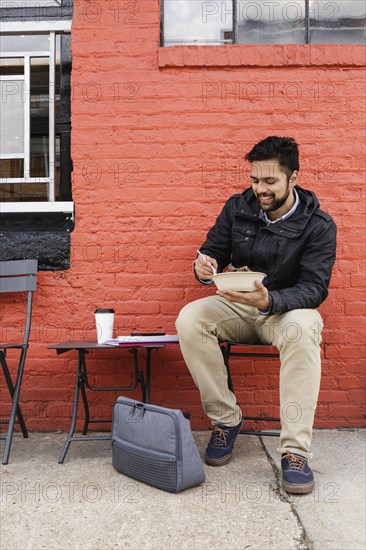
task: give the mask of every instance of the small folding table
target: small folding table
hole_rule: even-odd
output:
[[[115,354],[117,350],[121,350],[121,347],[117,347],[105,344],[99,344],[94,341],[67,341],[61,343],[48,346],[48,349],[55,349],[58,355],[74,350],[78,352],[77,368],[74,395],[73,409],[70,430],[58,462],[63,463],[71,442],[75,441],[110,440],[110,436],[86,436],[89,423],[101,423],[110,422],[111,419],[105,420],[99,419],[91,420],[90,417],[86,388],[92,391],[134,390],[140,384],[143,402],[149,402],[150,398],[151,354],[152,350],[166,347],[164,343],[138,343],[124,344],[122,349],[128,349],[133,355],[133,382],[130,386],[102,387],[91,385],[88,379],[86,356],[89,351],[95,352],[108,349]],[[84,427],[83,426],[82,436],[74,436],[75,431],[80,394],[81,394],[85,416]],[[146,358],[145,373],[139,369],[139,349],[145,348]]]

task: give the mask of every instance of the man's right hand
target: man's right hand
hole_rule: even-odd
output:
[[[194,266],[195,271],[197,276],[202,280],[211,280],[213,273],[212,267],[217,271],[218,266],[217,261],[213,258],[207,255],[203,255],[204,257],[199,256],[195,259]]]

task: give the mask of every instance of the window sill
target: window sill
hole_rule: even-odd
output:
[[[71,201],[59,201],[49,202],[45,201],[39,202],[30,202],[4,202],[0,203],[0,214],[21,213],[37,213],[46,212],[44,213],[60,212],[74,215],[74,203]]]
[[[201,67],[270,67],[299,66],[365,66],[365,51],[363,45],[343,44],[319,44],[307,45],[290,44],[286,45],[234,45],[212,46],[182,46],[160,47],[158,51],[158,68]]]

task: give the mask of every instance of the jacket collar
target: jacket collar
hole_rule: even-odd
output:
[[[311,191],[302,188],[296,185],[295,188],[299,197],[299,203],[298,207],[292,216],[282,221],[266,226],[266,228],[274,233],[283,235],[292,238],[296,237],[302,233],[311,217],[315,209],[319,207],[319,203],[315,194]],[[239,208],[237,214],[240,217],[250,218],[254,221],[258,221],[264,225],[265,222],[259,218],[260,208],[251,187],[242,193]]]

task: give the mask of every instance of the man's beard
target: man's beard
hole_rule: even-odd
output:
[[[287,185],[287,189],[282,197],[278,198],[273,202],[267,205],[264,204],[264,205],[259,202],[259,205],[262,210],[266,212],[272,212],[278,210],[287,200],[289,196],[290,192],[289,183]],[[258,196],[257,199],[258,200]]]

